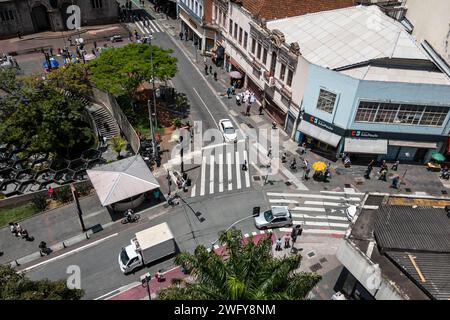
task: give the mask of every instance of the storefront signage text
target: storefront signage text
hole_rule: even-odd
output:
[[[321,127],[325,128],[330,131],[334,131],[334,129],[333,127],[329,125],[325,122],[315,117],[311,116],[310,117],[310,122]]]
[[[351,132],[351,136],[354,137],[374,138],[379,138],[379,135],[376,133],[369,132],[363,131],[354,130]]]

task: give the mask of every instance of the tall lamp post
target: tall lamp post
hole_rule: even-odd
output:
[[[156,95],[155,89],[154,74],[153,54],[152,41],[153,38],[151,34],[149,37],[150,54],[151,66],[152,87],[152,92],[154,109],[155,121],[155,127],[157,128],[158,124],[157,120],[157,116]],[[152,134],[153,154],[155,158],[156,156],[155,134],[153,127],[152,130]],[[152,122],[151,115],[150,113],[150,122]],[[151,112],[150,108],[149,107],[149,112]]]

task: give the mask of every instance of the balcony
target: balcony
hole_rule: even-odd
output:
[[[274,76],[272,72],[265,71],[264,74],[264,78],[266,82],[269,87],[274,87],[275,85],[275,80]]]

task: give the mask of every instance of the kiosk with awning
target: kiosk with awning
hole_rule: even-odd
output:
[[[144,194],[149,191],[159,189],[160,185],[140,155],[137,155],[132,157],[106,164],[87,171],[90,180],[97,194],[102,206],[110,206],[117,211],[123,211],[127,209],[139,206],[144,200]]]
[[[388,140],[380,139],[367,139],[349,138],[345,138],[344,153],[364,154],[383,155],[387,154],[388,150]]]
[[[306,135],[311,137],[335,148],[337,147],[341,139],[341,136],[333,133],[329,131],[323,129],[308,122],[303,120],[298,126],[298,130]]]

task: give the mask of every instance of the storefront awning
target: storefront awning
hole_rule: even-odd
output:
[[[298,127],[298,130],[305,134],[334,147],[337,147],[342,137],[338,135],[320,128],[304,120],[303,120]]]
[[[387,154],[388,144],[388,140],[374,139],[363,139],[349,138],[345,138],[344,152],[360,154]]]
[[[393,140],[389,140],[389,145],[392,146],[411,147],[416,148],[435,149],[437,148],[437,143],[433,142],[421,142],[411,141]]]

